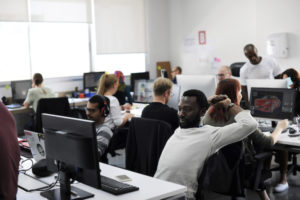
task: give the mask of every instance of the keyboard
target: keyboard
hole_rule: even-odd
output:
[[[257,127],[263,132],[268,132],[272,133],[274,130],[274,128],[270,126],[263,126],[261,127]]]
[[[106,177],[101,175],[101,188],[102,190],[115,195],[118,195],[135,191],[139,190],[139,188],[125,183],[122,183],[113,179]]]

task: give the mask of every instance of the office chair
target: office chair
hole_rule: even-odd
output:
[[[232,75],[236,77],[240,77],[240,68],[246,63],[244,62],[235,62],[237,63],[232,63],[230,66],[232,73]]]
[[[130,124],[127,140],[126,149],[126,169],[147,175],[152,176],[155,174],[160,156],[163,149],[167,141],[173,133],[170,125],[166,122],[152,119],[140,118],[132,118]]]
[[[70,108],[69,104],[68,99],[67,97],[61,97],[57,98],[43,98],[39,100],[35,117],[35,123],[34,128],[36,132],[43,132],[42,127],[43,129],[42,122],[42,113],[46,113],[59,115],[66,116],[71,116]]]

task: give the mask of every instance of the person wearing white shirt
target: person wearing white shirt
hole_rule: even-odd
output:
[[[207,158],[226,145],[239,141],[246,137],[255,130],[257,126],[257,122],[253,119],[248,111],[245,111],[237,105],[231,103],[230,99],[223,95],[220,95],[213,98],[212,102],[219,104],[235,116],[235,123],[222,127],[215,127],[207,125],[199,128],[200,119],[205,113],[208,107],[208,103],[205,95],[200,90],[189,90],[184,92],[179,104],[179,108],[178,112],[180,127],[176,129],[174,134],[170,138],[166,144],[160,158],[155,176],[157,178],[165,180],[187,186],[186,198],[190,200],[194,200],[198,184],[197,180],[201,173],[204,164]]]

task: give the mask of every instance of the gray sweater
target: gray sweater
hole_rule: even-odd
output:
[[[201,173],[204,163],[208,157],[215,153],[219,149],[227,145],[241,140],[251,133],[257,128],[257,124],[248,111],[243,111],[235,116],[236,122],[224,127],[215,127],[207,125],[200,128],[188,128],[186,129],[178,128],[168,141],[165,146],[160,158],[155,177],[161,179],[187,186],[187,199],[194,199],[198,184],[197,179]]]

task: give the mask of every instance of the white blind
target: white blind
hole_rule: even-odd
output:
[[[28,17],[27,0],[0,0],[0,21],[28,21]]]
[[[91,23],[91,0],[30,0],[31,18],[32,22],[70,22],[87,23]]]
[[[145,21],[144,4],[144,0],[94,0],[95,8],[95,26],[96,36],[97,54],[103,54],[126,53],[145,53]]]

